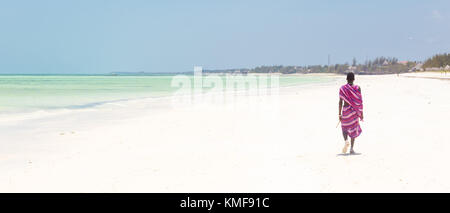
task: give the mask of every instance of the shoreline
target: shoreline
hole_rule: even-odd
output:
[[[0,122],[4,122],[1,118],[11,114],[13,115],[36,114],[42,112],[45,114],[51,114],[52,112],[56,112],[74,110],[93,109],[107,105],[112,105],[116,104],[121,105],[136,101],[154,101],[170,99],[174,94],[173,93],[161,94],[150,96],[135,98],[125,98],[94,102],[83,103],[81,104],[76,104],[65,106],[52,107],[42,108],[18,109],[17,110],[9,109],[4,111],[0,111]],[[311,82],[303,83],[295,85],[283,85],[279,88],[294,88],[298,87],[303,88],[304,86],[319,85],[325,85],[330,83],[335,80],[330,80],[330,82]],[[337,77],[334,75],[325,75],[327,74],[311,75],[310,74],[304,75],[303,74],[300,76],[312,76],[333,77]],[[241,91],[235,91],[238,93],[248,91],[248,89],[244,89]],[[226,91],[222,91],[221,93],[226,93]],[[265,73],[260,75],[266,75]]]

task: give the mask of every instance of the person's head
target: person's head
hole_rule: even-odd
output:
[[[349,72],[347,75],[347,82],[351,84],[354,82],[355,78],[355,76],[353,72]]]

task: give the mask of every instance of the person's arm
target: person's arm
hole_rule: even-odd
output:
[[[362,110],[360,119],[361,121],[364,120],[364,115]],[[361,91],[361,87],[358,88],[360,93],[362,94]]]
[[[342,111],[343,101],[340,97],[339,102],[339,112],[338,110],[339,114],[339,120],[343,119],[342,118]]]

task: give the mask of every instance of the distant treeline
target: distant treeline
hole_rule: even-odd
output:
[[[305,73],[333,73],[344,74],[350,71],[354,72],[358,74],[392,74],[408,72],[416,66],[416,62],[405,62],[399,63],[398,58],[384,57],[378,57],[373,60],[369,60],[362,64],[357,63],[356,59],[353,59],[352,64],[347,63],[343,64],[336,64],[328,66],[319,65],[305,66],[283,66],[279,65],[269,66],[260,66],[255,68],[249,69],[248,68],[242,69],[213,70],[205,70],[206,73],[280,73],[284,74]]]
[[[300,73],[304,74],[309,73],[331,73],[344,74],[351,71],[357,74],[366,74],[370,75],[377,74],[395,74],[413,71],[418,71],[429,68],[433,68],[440,69],[444,68],[448,65],[450,65],[450,54],[438,54],[429,59],[423,64],[419,62],[408,61],[400,62],[396,57],[378,57],[372,60],[365,61],[364,63],[358,63],[356,59],[354,58],[351,63],[335,64],[329,66],[325,65],[297,66],[283,66],[279,65],[267,66],[261,66],[254,68],[231,69],[217,70],[203,70],[204,73],[276,73],[289,74]],[[142,72],[134,73],[120,72],[110,73],[110,75],[156,75],[179,74],[193,74],[192,70],[187,72],[173,73],[148,73]]]
[[[448,65],[450,65],[450,54],[444,53],[446,54],[439,54],[434,56],[426,61],[423,66],[425,68],[444,68]]]

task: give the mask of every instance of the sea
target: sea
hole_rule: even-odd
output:
[[[134,99],[163,97],[173,95],[179,88],[178,84],[174,86],[173,81],[175,77],[180,75],[158,74],[153,75],[0,75],[0,113],[25,112],[40,110],[84,108],[110,102],[124,101]],[[279,78],[279,86],[284,87],[313,84],[322,83],[332,82],[334,77],[317,75],[281,75]],[[194,75],[186,75],[185,77],[193,81]],[[202,89],[206,91],[211,88],[206,86]],[[226,77],[222,76],[223,81],[226,81]]]

